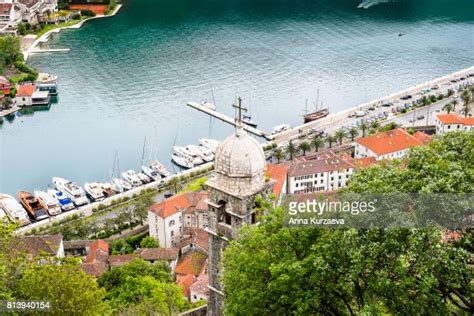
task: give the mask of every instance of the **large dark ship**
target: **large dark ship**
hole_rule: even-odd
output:
[[[318,120],[325,117],[329,114],[329,110],[326,108],[322,108],[324,109],[317,110],[314,112],[305,114],[304,117],[304,123],[306,123]]]

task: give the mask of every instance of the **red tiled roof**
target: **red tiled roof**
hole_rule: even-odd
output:
[[[183,291],[183,295],[188,298],[189,298],[190,293],[190,289],[191,285],[195,282],[195,276],[191,274],[187,274],[185,275],[178,275],[177,277],[176,284],[181,287]]]
[[[93,242],[89,245],[89,252],[86,257],[84,261],[86,263],[91,263],[97,260],[103,262],[107,262],[107,260],[109,252],[109,244],[105,241],[100,239]]]
[[[58,252],[61,242],[64,238],[60,235],[51,235],[49,236],[27,236],[17,237],[13,239],[15,249],[25,252],[34,257],[44,254],[55,256]]]
[[[289,168],[289,166],[285,164],[267,164],[267,173],[270,177],[276,181],[276,182],[273,187],[273,192],[276,198],[278,199],[282,191],[284,183],[285,183]]]
[[[126,264],[139,257],[137,254],[126,254],[124,255],[110,255],[108,259],[109,265],[112,266],[121,266]]]
[[[81,269],[86,273],[93,276],[97,277],[101,276],[104,272],[106,272],[108,268],[106,263],[102,262],[91,262],[89,263],[82,263],[81,265]]]
[[[462,124],[462,118],[456,114],[441,114],[437,115],[438,120],[440,121],[444,124]]]
[[[209,294],[209,290],[208,286],[209,282],[208,274],[206,273],[201,275],[200,275],[196,281],[191,285],[190,290],[191,291],[195,292],[202,295],[207,295]]]
[[[36,88],[36,86],[32,84],[27,84],[23,85],[20,85],[18,91],[16,95],[18,97],[31,97],[33,94]]]
[[[369,167],[374,164],[378,162],[377,161],[375,158],[376,157],[364,157],[366,158],[362,158],[354,159],[354,166],[357,168],[365,168]]]
[[[204,267],[208,256],[198,251],[191,251],[181,256],[176,267],[175,272],[182,275],[191,274],[197,276],[200,274]]]
[[[192,207],[196,209],[207,209],[207,207],[204,203],[204,201],[207,196],[207,192],[202,191],[196,192],[190,191],[192,192],[187,192],[174,196],[159,203],[152,205],[148,210],[152,212],[163,218],[171,216],[175,214],[180,210],[185,210]]]
[[[474,125],[474,117],[466,117],[468,118],[463,118],[463,124],[466,125]]]
[[[432,138],[431,136],[423,132],[419,131],[415,132],[413,135],[414,139],[415,138],[423,144],[425,145],[431,142]]]
[[[291,164],[288,171],[288,175],[291,177],[302,176],[315,173],[319,173],[330,172],[340,170],[353,168],[352,160],[348,160],[347,158],[343,158],[334,154],[330,157],[325,156],[320,159],[314,159],[303,161],[297,161]]]
[[[9,14],[11,10],[12,4],[13,3],[0,3],[0,14]]]
[[[166,261],[174,260],[178,259],[178,255],[179,253],[178,249],[174,248],[142,248],[137,251],[137,255],[138,253],[142,259],[150,261],[161,260],[168,260]]]
[[[182,248],[191,244],[195,244],[207,252],[208,250],[209,240],[209,236],[208,232],[202,229],[198,228],[194,228],[188,227],[190,228],[185,228],[181,245]]]
[[[385,132],[381,132],[362,138],[355,139],[357,143],[369,149],[377,155],[379,156],[411,148],[422,144],[419,140],[409,134],[402,128],[399,128]]]

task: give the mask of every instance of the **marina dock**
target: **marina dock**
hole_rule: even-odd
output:
[[[71,50],[68,48],[59,48],[53,49],[55,48],[47,49],[42,49],[36,48],[32,50],[31,49],[30,53],[39,53],[56,52],[68,52]]]
[[[218,112],[207,107],[199,103],[195,102],[188,102],[187,105],[197,110],[205,113],[231,125],[235,126],[235,119],[225,114]],[[256,128],[246,125],[244,125],[244,129],[248,132],[253,134],[257,136],[265,138],[267,140],[272,140],[273,138],[270,134],[262,131]]]
[[[21,108],[17,106],[13,106],[11,109],[0,111],[0,117],[3,117],[16,112],[21,109]]]

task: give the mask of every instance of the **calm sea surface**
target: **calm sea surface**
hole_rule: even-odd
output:
[[[80,182],[110,179],[114,153],[118,150],[122,172],[129,168],[139,169],[145,136],[149,155],[156,128],[155,148],[159,159],[171,167],[170,158],[172,144],[196,143],[200,137],[223,138],[232,131],[230,127],[186,106],[185,101],[211,99],[213,93],[219,110],[230,115],[234,114],[231,104],[236,96],[241,96],[261,129],[268,130],[281,123],[297,124],[301,122],[306,98],[311,106],[320,89],[320,99],[333,112],[474,65],[474,0],[417,0],[395,1],[315,0],[127,0],[118,16],[88,22],[81,29],[64,31],[54,37],[45,47],[70,48],[71,52],[33,55],[28,63],[44,72],[52,72],[60,77],[60,100],[48,110],[31,112],[5,121],[0,127],[0,192],[14,193],[20,189],[32,190],[46,188],[54,175]],[[364,9],[356,8],[362,3],[370,8]],[[401,32],[407,33],[402,37],[397,36]]]

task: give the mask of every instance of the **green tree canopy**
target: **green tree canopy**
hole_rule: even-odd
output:
[[[143,248],[161,248],[157,239],[151,236],[146,236],[148,237],[143,238],[141,242],[140,243],[140,247]]]
[[[472,237],[466,233],[459,242],[447,242],[442,239],[443,231],[437,228],[409,229],[404,228],[380,229],[332,229],[282,226],[282,208],[274,209],[268,201],[259,201],[259,205],[269,214],[257,225],[242,227],[237,240],[232,241],[224,252],[223,277],[226,313],[233,315],[280,315],[287,314],[304,315],[402,314],[409,315],[424,314],[435,311],[439,314],[468,314],[474,310],[472,281],[473,277],[470,248],[472,244]],[[474,176],[473,132],[467,133],[451,133],[437,138],[428,146],[411,149],[407,161],[381,164],[364,170],[356,171],[347,190],[355,192],[473,192]]]

